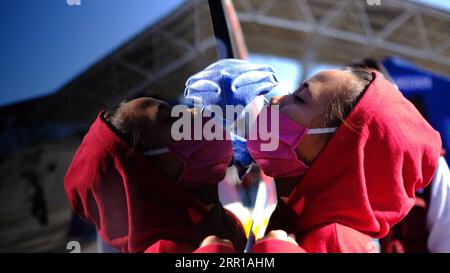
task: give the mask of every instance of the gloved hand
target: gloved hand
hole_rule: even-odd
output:
[[[219,105],[224,115],[226,119],[225,110],[225,105],[240,105],[244,107],[252,101],[256,96],[265,94],[271,91],[278,83],[273,70],[270,66],[261,64],[254,64],[246,61],[235,59],[223,59],[212,64],[200,72],[190,77],[186,83],[185,94],[185,98],[201,104],[200,106],[208,108],[211,105]],[[236,119],[236,115],[233,120],[227,120],[228,125]]]
[[[256,96],[265,94],[271,91],[278,83],[273,70],[270,66],[261,64],[254,64],[246,61],[235,59],[223,59],[212,64],[200,72],[190,77],[186,83],[185,94],[185,98],[207,109],[212,105],[217,105],[221,108],[223,116],[218,118],[223,120],[224,127],[234,122],[241,113],[236,111],[237,115],[233,116],[233,120],[226,120],[226,105],[243,106],[242,109],[252,101]],[[247,172],[253,160],[247,148],[245,139],[231,133],[234,156],[234,165],[237,167],[240,178]]]
[[[240,167],[248,167],[253,161],[253,159],[250,153],[247,149],[247,141],[246,139],[239,136],[231,133],[230,135],[231,137],[231,142],[233,145],[233,151],[234,155],[233,157],[235,162],[240,164],[242,166],[235,166],[239,168]]]

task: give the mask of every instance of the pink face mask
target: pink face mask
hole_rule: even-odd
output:
[[[223,136],[223,140],[185,140],[173,141],[165,148],[151,150],[144,152],[144,155],[149,156],[171,152],[184,163],[182,173],[176,182],[181,184],[182,186],[191,188],[205,186],[213,186],[220,182],[224,177],[228,166],[232,159],[233,155],[232,143],[229,136]]]
[[[267,175],[274,177],[291,177],[303,175],[309,167],[309,166],[299,159],[295,151],[296,147],[307,134],[322,134],[335,132],[337,128],[323,128],[309,129],[292,120],[277,110],[270,107],[264,106],[250,130],[250,137],[247,141],[247,147],[253,158]],[[265,140],[261,137],[261,133],[258,127],[261,127],[262,122],[266,122],[269,129],[278,128],[272,122],[279,122],[279,135],[274,132],[270,132],[270,137],[275,139]],[[278,146],[273,150],[264,149],[264,145],[273,141],[278,142]],[[267,117],[261,117],[262,111],[267,111]]]

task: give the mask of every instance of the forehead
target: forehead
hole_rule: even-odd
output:
[[[149,116],[157,115],[162,110],[166,112],[171,110],[171,106],[167,102],[152,98],[148,97],[144,97],[142,98],[134,99],[130,101],[125,103],[121,108],[122,112],[131,115],[151,115]]]
[[[311,83],[316,83],[327,84],[336,83],[339,81],[345,80],[350,76],[345,71],[339,70],[324,70],[310,77],[310,78],[306,80]]]
[[[315,96],[320,97],[325,97],[325,99],[333,97],[337,92],[341,92],[349,82],[351,79],[351,75],[345,71],[339,70],[327,70],[318,73],[306,80],[310,86],[310,90]]]
[[[120,113],[125,116],[135,119],[141,120],[142,119],[147,120],[152,122],[156,122],[162,118],[160,117],[167,115],[168,112],[169,114],[171,109],[170,105],[163,101],[147,97],[142,98],[134,99],[130,101],[125,103],[120,109]]]

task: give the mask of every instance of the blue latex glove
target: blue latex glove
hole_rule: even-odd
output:
[[[249,166],[253,161],[253,160],[247,148],[246,143],[246,139],[240,137],[234,134],[230,134],[232,143],[233,144],[234,160],[238,163],[245,167]]]
[[[261,64],[256,64],[241,60],[235,59],[223,59],[212,64],[200,72],[190,77],[186,82],[185,95],[185,99],[193,100],[195,104],[201,102],[200,106],[208,108],[211,105],[218,105],[222,110],[225,116],[225,105],[240,105],[244,107],[252,101],[256,96],[265,94],[271,91],[278,83],[273,70],[270,66]],[[235,115],[234,120],[226,120],[229,124],[237,118]]]
[[[186,83],[185,98],[191,100],[195,103],[200,104],[199,106],[207,108],[212,105],[218,105],[222,110],[224,116],[219,118],[226,118],[225,108],[226,104],[235,106],[240,105],[244,107],[252,101],[256,96],[265,94],[271,91],[278,83],[273,70],[270,66],[261,64],[254,64],[246,61],[235,59],[224,59],[212,64],[200,72],[190,77]],[[231,133],[231,140],[233,145],[234,159],[234,164],[237,168],[240,177],[242,177],[250,166],[253,160],[247,148],[245,139]],[[232,123],[240,113],[237,113],[233,120],[224,120],[224,125]]]

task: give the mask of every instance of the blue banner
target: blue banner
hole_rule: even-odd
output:
[[[412,101],[434,128],[440,132],[443,142],[443,146],[447,151],[446,160],[450,159],[450,96],[450,79],[426,70],[420,68],[406,61],[396,57],[390,57],[383,60],[382,64],[386,71],[402,93],[406,97]]]

